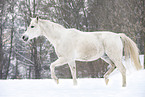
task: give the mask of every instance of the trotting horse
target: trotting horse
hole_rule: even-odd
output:
[[[75,61],[91,61],[96,60],[99,58],[103,59],[106,62],[111,65],[110,69],[108,70],[104,76],[107,85],[109,80],[108,77],[115,68],[116,66],[121,73],[122,77],[122,86],[125,87],[126,85],[126,69],[122,63],[123,51],[124,48],[124,54],[126,58],[130,57],[132,61],[133,63],[134,61],[134,67],[138,70],[142,68],[139,61],[139,52],[137,47],[135,43],[128,37],[125,34],[121,33],[117,34],[112,32],[107,31],[89,32],[82,32],[76,29],[67,29],[63,27],[63,26],[48,20],[39,19],[37,16],[36,18],[32,18],[32,20],[27,30],[23,35],[22,38],[25,42],[36,37],[41,36],[41,35],[46,37],[53,45],[55,49],[55,51],[58,57],[58,59],[50,65],[51,73],[51,77],[58,83],[59,83],[58,79],[55,75],[55,70],[54,72],[55,67],[60,66],[61,66],[68,63],[68,64],[70,68],[73,79],[73,82],[75,86],[77,84],[76,75],[76,66]]]

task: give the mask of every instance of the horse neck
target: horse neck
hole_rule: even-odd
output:
[[[54,22],[47,21],[45,20],[42,24],[41,22],[41,27],[43,30],[43,35],[54,45],[59,41],[61,40],[62,36],[64,31],[62,31],[66,29],[62,27],[61,26],[61,25],[53,23]]]

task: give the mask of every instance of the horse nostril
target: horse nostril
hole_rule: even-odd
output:
[[[24,41],[25,37],[25,36],[23,36],[22,38]]]
[[[26,40],[27,42],[28,38],[27,36],[23,36],[22,38],[25,42]]]

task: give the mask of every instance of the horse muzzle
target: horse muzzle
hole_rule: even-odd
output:
[[[28,41],[29,37],[27,36],[22,36],[22,38],[24,41]]]

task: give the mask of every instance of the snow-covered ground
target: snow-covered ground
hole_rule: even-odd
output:
[[[77,86],[73,86],[72,79],[60,79],[60,83],[58,86],[52,79],[48,79],[36,80],[37,79],[31,80],[0,80],[0,97],[145,97],[145,70],[141,70],[128,75],[127,76],[127,87],[123,88],[121,85],[122,78],[119,72],[118,71],[114,71],[117,72],[111,75],[113,76],[110,76],[110,81],[107,87],[105,84],[105,82],[103,78],[98,78],[92,79],[90,78],[78,79],[78,84]]]
[[[122,85],[122,78],[120,73],[117,69],[110,75],[109,79],[110,78],[109,84],[106,86],[103,78],[97,78],[91,79],[93,78],[88,78],[78,79],[78,84],[77,86],[73,86],[73,82],[72,79],[61,79],[59,80],[60,84],[58,85],[51,79],[44,79],[38,80],[34,79],[30,80],[26,79],[20,80],[0,80],[0,97],[145,97],[145,70],[135,71],[128,71],[127,74],[127,87],[121,87]],[[143,65],[144,61],[143,60],[144,56],[142,54],[140,57],[141,64]]]

